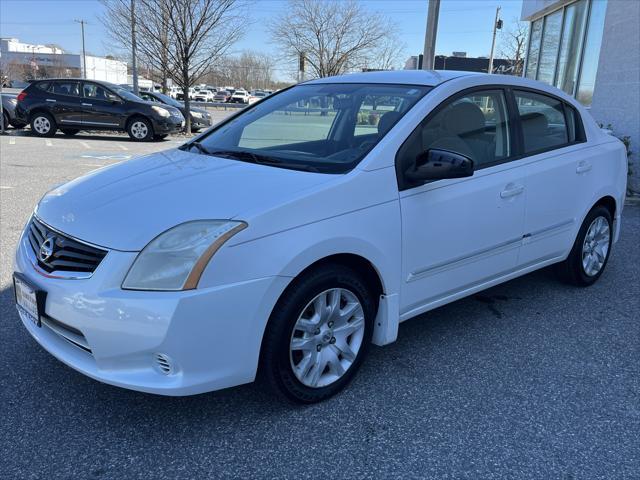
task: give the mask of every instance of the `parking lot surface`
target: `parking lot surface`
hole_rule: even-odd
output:
[[[22,326],[14,307],[11,280],[13,251],[22,228],[42,194],[52,186],[114,162],[176,146],[185,141],[174,137],[163,142],[137,144],[120,135],[80,134],[72,139],[59,135],[47,140],[16,132],[0,138],[0,331],[0,479],[46,478],[373,478],[563,478],[640,478],[640,207],[625,207],[621,239],[600,282],[583,290],[558,283],[548,270],[533,273],[403,323],[396,343],[383,348],[374,347],[352,385],[343,393],[323,404],[301,407],[278,402],[254,384],[187,398],[168,398],[127,391],[93,381],[63,365],[37,345]]]

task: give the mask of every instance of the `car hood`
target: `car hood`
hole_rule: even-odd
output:
[[[175,149],[127,161],[98,170],[51,190],[41,199],[36,211],[38,217],[53,228],[86,242],[112,249],[127,251],[139,251],[159,234],[174,226],[190,220],[242,218],[242,212],[259,208],[268,209],[290,199],[294,194],[332,180],[336,175],[290,170],[187,152]]]

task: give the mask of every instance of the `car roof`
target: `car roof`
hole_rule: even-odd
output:
[[[480,73],[473,72],[446,70],[396,70],[391,71],[361,72],[317,79],[305,83],[309,84],[326,83],[369,83],[402,84],[435,86],[452,79],[472,75],[484,75]]]

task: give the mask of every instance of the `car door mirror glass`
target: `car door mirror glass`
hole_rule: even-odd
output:
[[[461,154],[439,149],[430,149],[418,155],[415,162],[405,173],[405,177],[412,182],[423,182],[433,180],[468,177],[473,175],[474,169],[474,163],[472,159]]]

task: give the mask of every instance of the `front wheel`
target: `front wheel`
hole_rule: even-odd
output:
[[[32,132],[38,136],[45,137],[52,137],[55,133],[57,129],[57,125],[54,119],[50,114],[43,112],[39,112],[34,115],[31,120],[31,128]]]
[[[142,117],[136,117],[130,121],[127,130],[127,132],[132,140],[137,141],[149,141],[154,137],[153,128],[150,122],[146,119]]]
[[[609,210],[600,205],[593,208],[586,217],[580,229],[571,251],[567,259],[556,266],[556,272],[563,281],[579,286],[589,286],[596,282],[603,272],[610,254],[613,237],[612,219]]]
[[[365,357],[371,340],[376,309],[375,300],[368,285],[355,271],[340,265],[326,265],[310,272],[295,281],[278,302],[270,319],[263,342],[260,374],[272,389],[297,403],[313,403],[321,401],[339,392],[350,382]]]

